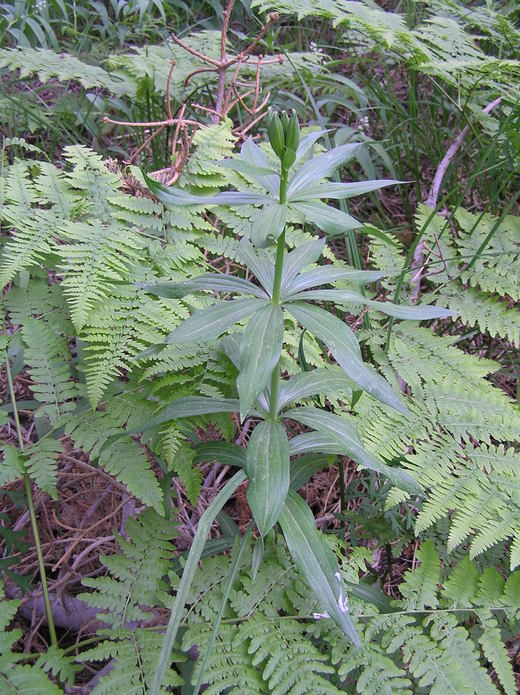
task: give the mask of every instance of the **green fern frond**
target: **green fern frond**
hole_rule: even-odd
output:
[[[76,405],[74,399],[78,396],[77,386],[73,380],[69,354],[66,342],[60,335],[56,335],[50,326],[41,320],[28,318],[23,325],[22,332],[23,340],[26,346],[25,359],[32,382],[30,388],[35,395],[36,400],[43,404],[38,411],[48,417],[52,426],[61,419],[75,409]]]
[[[163,518],[151,509],[147,509],[136,518],[129,518],[126,525],[127,539],[117,536],[121,551],[120,555],[102,556],[102,561],[111,576],[83,579],[83,585],[92,589],[90,593],[81,594],[81,598],[89,605],[107,611],[99,616],[108,624],[120,629],[133,621],[151,619],[154,614],[148,609],[169,604],[167,585],[163,580],[169,569],[174,550],[171,540],[176,537],[176,529],[172,522]]]
[[[93,408],[99,404],[108,385],[126,370],[132,370],[134,358],[150,345],[164,343],[166,335],[188,315],[187,309],[180,300],[153,299],[137,286],[129,284],[112,285],[110,293],[102,303],[95,306],[83,331],[82,338],[87,344],[85,351],[85,373],[89,398]],[[130,270],[134,283],[150,280],[150,275],[143,267],[135,266]]]
[[[407,571],[404,576],[399,588],[401,593],[407,602],[407,607],[412,610],[420,610],[426,607],[435,608],[439,605],[437,596],[440,577],[440,562],[435,549],[433,542],[427,541],[422,544],[417,552],[417,558],[421,564],[418,569],[411,571]]]
[[[25,468],[24,460],[18,448],[7,444],[2,444],[1,449],[3,456],[0,467],[0,486],[3,486],[12,482],[13,482],[23,476]]]
[[[520,315],[517,308],[509,308],[508,303],[503,301],[498,297],[470,288],[462,292],[459,286],[448,291],[442,291],[438,301],[439,305],[447,306],[455,312],[460,318],[465,323],[470,327],[477,326],[482,333],[488,332],[492,337],[500,337],[520,346]]]
[[[29,457],[26,467],[31,478],[35,481],[37,485],[54,499],[57,499],[56,485],[57,473],[57,460],[64,450],[61,441],[47,437],[30,446],[26,451]]]
[[[294,621],[280,621],[275,633],[272,628],[272,620],[258,612],[244,625],[233,640],[233,647],[239,649],[245,639],[249,641],[248,653],[252,655],[252,665],[259,669],[267,686],[267,691],[273,695],[283,695],[290,692],[313,692],[325,695],[337,695],[342,692],[328,680],[327,676],[334,674],[334,669],[330,663],[326,654],[320,652],[305,636],[305,627]]]
[[[196,504],[202,485],[202,475],[199,469],[195,467],[193,463],[196,453],[194,450],[186,446],[182,446],[171,455],[170,450],[165,450],[165,456],[169,469],[175,471],[185,489],[188,498],[192,506]]]
[[[117,413],[117,399],[112,399],[109,412],[83,412],[72,419],[66,425],[65,432],[74,442],[76,447],[81,448],[90,455],[91,460],[98,460],[102,467],[127,487],[129,491],[149,506],[162,513],[162,492],[145,451],[139,444],[126,435],[123,426],[130,421],[130,414],[126,406]],[[142,403],[137,412],[137,418],[151,416],[151,404]]]
[[[93,695],[127,695],[131,693],[137,695],[145,695],[150,689],[158,659],[162,640],[162,634],[139,629],[132,630],[120,628],[116,630],[101,630],[100,634],[105,640],[95,647],[81,653],[77,660],[85,662],[106,661],[110,660],[112,667],[108,674],[102,676],[92,691]],[[173,668],[173,662],[180,662],[185,661],[185,657],[173,651],[170,657],[169,665],[164,676],[162,693],[171,692],[174,688],[183,685],[183,680]]]
[[[111,75],[100,67],[88,64],[71,55],[61,54],[47,48],[32,48],[25,46],[21,47],[0,49],[0,68],[7,68],[11,71],[19,71],[21,80],[36,74],[40,82],[44,84],[53,78],[63,82],[78,81],[87,89],[94,87],[102,87],[114,95],[122,96],[134,92],[135,88],[131,81],[127,80],[123,81],[121,77]]]
[[[71,318],[78,333],[87,322],[90,314],[96,303],[102,302],[112,294],[115,283],[128,281],[130,263],[137,259],[137,252],[144,244],[137,234],[117,224],[109,224],[77,222],[70,222],[62,227],[63,236],[69,243],[61,245],[58,250],[62,262],[60,268],[65,274],[62,285],[70,307]]]

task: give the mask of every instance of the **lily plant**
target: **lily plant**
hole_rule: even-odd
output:
[[[242,469],[230,479],[202,517],[181,580],[169,621],[152,691],[158,693],[180,621],[186,597],[212,521],[243,480],[248,479],[247,499],[261,539],[278,524],[293,558],[316,597],[322,612],[316,616],[333,619],[354,643],[360,643],[349,613],[348,601],[335,554],[315,526],[313,513],[296,491],[301,484],[299,463],[305,453],[346,455],[365,468],[375,471],[394,485],[413,494],[421,494],[414,479],[404,470],[388,465],[367,451],[352,423],[327,407],[317,407],[311,397],[341,393],[350,394],[359,389],[402,413],[408,413],[402,399],[375,369],[363,361],[358,340],[345,321],[324,306],[367,305],[394,318],[424,320],[448,317],[451,312],[431,305],[407,306],[371,300],[355,289],[336,289],[338,281],[351,281],[355,287],[378,280],[383,273],[351,269],[336,264],[316,265],[324,249],[326,238],[317,238],[288,251],[286,247],[286,218],[294,211],[327,235],[341,234],[362,224],[326,202],[344,199],[398,183],[390,179],[347,183],[326,180],[341,166],[354,157],[361,144],[347,144],[312,157],[313,144],[325,133],[319,130],[301,138],[297,116],[270,114],[268,125],[269,142],[278,163],[276,167],[262,149],[249,138],[242,146],[240,158],[226,159],[219,164],[244,175],[244,190],[221,192],[205,198],[179,188],[168,188],[147,177],[147,182],[154,194],[167,206],[258,206],[248,237],[240,241],[241,258],[256,281],[225,274],[206,274],[182,283],[163,281],[141,286],[156,296],[180,297],[199,292],[234,294],[233,299],[220,299],[207,308],[195,312],[167,337],[168,344],[196,344],[221,338],[223,348],[238,370],[236,399],[192,397],[174,399],[146,425],[151,428],[173,419],[220,412],[238,412],[241,420],[252,418],[255,423],[246,450],[227,443],[214,449],[222,462],[236,464]],[[280,364],[284,342],[285,320],[289,317],[326,346],[337,365],[314,369],[284,379]],[[289,439],[289,422],[301,424],[308,430]],[[276,248],[271,260],[264,249],[271,246]],[[255,187],[246,184],[246,178],[257,182]]]

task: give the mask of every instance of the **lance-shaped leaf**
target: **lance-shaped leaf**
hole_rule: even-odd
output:
[[[248,294],[261,298],[268,298],[264,290],[247,280],[237,277],[230,276],[223,274],[206,274],[197,277],[185,282],[158,281],[153,283],[138,283],[137,286],[154,295],[169,298],[181,298],[189,294],[200,291],[237,293]]]
[[[209,341],[217,338],[230,327],[265,306],[266,302],[259,299],[238,299],[229,301],[223,301],[207,308],[196,312],[182,323],[167,337],[166,342],[172,344],[183,344]]]
[[[351,329],[342,321],[323,309],[307,304],[291,304],[285,306],[293,317],[317,338],[325,343],[336,360],[345,371],[348,377],[354,381],[372,396],[403,413],[408,414],[407,410],[388,382],[362,361],[359,345]]]
[[[344,447],[344,452],[364,467],[381,474],[388,478],[392,483],[402,489],[416,494],[420,492],[420,488],[412,477],[401,469],[390,467],[377,459],[365,449],[358,434],[350,424],[343,418],[327,411],[311,407],[300,407],[285,411],[284,417],[290,418],[310,427],[340,444]]]
[[[236,445],[220,441],[207,441],[194,446],[195,454],[194,463],[203,463],[216,461],[223,466],[228,465],[244,468],[246,464],[245,456],[246,452],[243,448]]]
[[[264,170],[268,170],[272,169],[272,165],[266,155],[254,141],[249,137],[243,144],[241,148],[241,156],[243,161],[249,164]],[[267,174],[263,173],[255,177],[260,184],[269,192],[271,196],[278,198],[280,185],[280,176],[275,173]]]
[[[251,192],[228,191],[218,193],[213,196],[198,196],[176,187],[167,187],[143,173],[144,178],[148,186],[155,196],[168,207],[173,206],[188,206],[199,205],[203,206],[214,205],[239,206],[263,204],[269,201],[269,198],[262,194]]]
[[[296,492],[291,491],[288,495],[279,519],[289,550],[298,567],[306,579],[309,586],[326,612],[322,617],[330,617],[357,646],[361,646],[359,639],[349,614],[348,602],[335,556],[331,548],[316,528],[313,514],[307,505]]]
[[[296,158],[295,163],[304,157],[304,156],[321,136],[328,132],[327,130],[318,130],[320,131],[315,131],[301,138],[298,147],[296,151]]]
[[[160,412],[152,418],[148,420],[137,428],[125,430],[125,434],[137,434],[151,429],[166,422],[186,417],[190,417],[221,412],[239,412],[239,403],[238,399],[215,398],[191,396],[175,399]]]
[[[237,386],[240,399],[240,407],[241,419],[243,419],[254,404],[255,400],[267,385],[274,369],[277,365],[280,357],[284,330],[283,311],[279,305],[270,304],[255,313],[243,334],[240,347],[240,373],[237,380]]]
[[[380,179],[360,182],[350,182],[346,183],[340,182],[329,182],[318,184],[312,184],[304,188],[300,188],[291,198],[291,202],[300,201],[310,201],[320,199],[345,199],[357,196],[392,185],[396,185],[403,182],[395,180]]]
[[[343,303],[362,304],[367,305],[381,312],[396,318],[414,320],[429,320],[439,318],[445,318],[453,315],[453,312],[445,308],[429,305],[420,305],[410,306],[393,304],[392,302],[381,302],[368,299],[359,293],[348,290],[314,290],[295,294],[290,297],[290,301],[300,300],[313,301],[330,301],[336,303]]]
[[[361,145],[358,143],[352,143],[332,149],[325,153],[311,159],[306,162],[299,168],[291,179],[286,193],[289,201],[297,192],[321,179],[329,177],[340,165],[345,163],[351,159],[359,149]]]
[[[277,174],[272,168],[259,166],[238,158],[228,158],[230,159],[219,160],[216,162],[219,166],[239,172],[256,179],[263,176]]]
[[[298,292],[309,288],[316,287],[327,284],[332,284],[338,281],[343,280],[351,282],[356,282],[364,284],[377,281],[386,275],[385,273],[377,271],[367,271],[344,268],[333,265],[326,265],[301,274],[294,277],[287,282],[283,296],[284,299],[289,297]]]
[[[239,245],[239,252],[241,260],[252,272],[262,285],[267,294],[271,297],[274,277],[274,265],[259,257],[257,253],[247,239],[243,238]]]
[[[284,260],[281,286],[282,290],[306,267],[310,264],[316,262],[322,254],[325,244],[325,239],[317,239],[302,244],[287,254]]]
[[[352,387],[352,383],[346,376],[343,370],[338,367],[330,367],[332,368],[315,369],[309,372],[297,374],[284,382],[281,388],[278,401],[278,409],[281,409],[290,403],[312,395],[321,394],[327,395],[331,393],[344,392],[349,392]]]
[[[246,469],[249,481],[247,492],[247,499],[260,533],[264,536],[276,523],[282,510],[289,490],[290,475],[289,447],[285,429],[279,422],[263,421],[256,426],[250,438],[246,454]]]
[[[356,229],[362,226],[362,223],[351,216],[337,209],[320,202],[290,202],[290,208],[296,210],[327,234],[332,235],[336,235],[341,234],[349,230]]]
[[[345,455],[345,450],[343,445],[329,436],[315,431],[303,433],[290,439],[290,455],[292,456],[316,452],[323,454],[328,454]]]
[[[265,206],[256,216],[251,227],[250,236],[252,242],[256,247],[264,248],[270,244],[270,237],[277,239],[280,235],[284,228],[287,220],[287,205],[283,204],[274,203]]]

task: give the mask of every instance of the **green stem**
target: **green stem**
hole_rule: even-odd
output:
[[[272,304],[280,304],[280,293],[283,270],[283,264],[285,249],[285,227],[279,236],[277,244],[274,279],[273,281]],[[273,372],[271,379],[270,402],[270,417],[275,420],[277,413],[277,405],[281,382],[280,375],[280,363],[278,363]],[[286,195],[288,176],[288,171],[282,167],[280,181],[280,187],[279,198],[280,204],[286,204]]]
[[[43,596],[51,643],[54,647],[58,648],[58,642],[52,612],[48,589],[44,560],[41,545],[30,479],[27,473],[24,471],[24,485],[37,555],[39,569],[42,587]],[[16,401],[12,376],[7,351],[6,353],[6,371],[10,396],[11,400],[20,450],[24,453],[24,444]]]

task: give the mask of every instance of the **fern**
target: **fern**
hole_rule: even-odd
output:
[[[72,373],[66,341],[60,336],[55,334],[51,327],[44,322],[29,317],[24,323],[22,330],[22,336],[26,346],[25,357],[32,383],[30,387],[36,398],[42,405],[38,411],[41,415],[45,415],[53,426],[76,408],[74,400],[78,394],[76,385],[72,378]]]
[[[10,695],[22,692],[46,695],[60,695],[63,691],[59,687],[49,680],[44,671],[39,667],[43,664],[37,662],[33,666],[20,664],[22,654],[12,651],[16,643],[22,636],[22,630],[18,628],[9,631],[8,627],[14,617],[20,602],[19,600],[9,600],[5,599],[3,584],[0,578],[0,688],[2,692]],[[61,661],[61,668],[65,668],[66,661]]]
[[[126,408],[122,408],[120,413],[117,412],[117,402],[113,401],[110,414],[94,412],[82,413],[68,422],[65,429],[66,434],[71,437],[77,447],[89,454],[92,460],[98,459],[102,467],[126,486],[130,492],[134,494],[146,504],[161,513],[163,509],[162,504],[162,492],[144,449],[136,442],[124,435],[123,425],[129,421],[130,414]],[[143,403],[139,414],[145,417],[150,414],[150,408]]]
[[[407,601],[407,606],[413,610],[420,610],[426,607],[433,608],[438,607],[437,588],[440,578],[440,563],[435,551],[434,544],[429,541],[422,544],[417,554],[417,558],[420,563],[420,567],[413,571],[409,571],[404,575],[402,584],[400,586],[400,592]]]
[[[29,457],[26,467],[29,474],[39,487],[53,498],[57,499],[56,485],[57,471],[57,461],[61,453],[63,453],[63,447],[59,441],[51,438],[41,440],[27,449],[27,453]]]
[[[100,636],[104,639],[99,645],[81,654],[78,660],[85,661],[110,661],[112,667],[107,675],[103,675],[91,692],[95,695],[126,695],[130,693],[144,695],[149,691],[160,650],[161,638],[160,634],[138,629],[134,630],[120,628],[116,630],[100,630]],[[182,685],[183,681],[173,668],[169,668],[166,673],[164,683],[168,688],[161,689],[161,693],[171,692],[170,689]],[[183,661],[184,657],[175,653],[171,653],[170,661]]]
[[[282,543],[275,543],[271,535],[267,540],[263,562],[256,577],[251,577],[250,556],[244,559],[203,678],[209,685],[208,692],[299,693],[331,692],[388,693],[413,692],[428,688],[428,692],[498,693],[485,668],[488,662],[499,676],[506,693],[512,692],[513,672],[504,643],[507,631],[505,618],[518,612],[516,606],[518,571],[506,583],[494,569],[489,567],[482,574],[467,557],[454,569],[441,571],[441,564],[432,542],[424,543],[417,552],[418,567],[406,573],[402,599],[393,602],[395,611],[379,615],[375,607],[351,594],[352,614],[357,630],[364,635],[364,650],[357,650],[330,620],[308,620],[314,608],[312,600],[289,559]],[[204,654],[211,632],[211,626],[221,602],[230,560],[218,557],[206,559],[191,588],[187,618],[189,626],[183,638],[182,647],[186,651],[195,643]],[[355,584],[370,554],[363,549],[342,564],[345,576]],[[454,605],[452,597],[457,594],[460,586],[464,591]],[[197,681],[200,666],[198,662],[192,680]],[[476,616],[479,627],[471,627]]]
[[[106,577],[84,579],[83,584],[94,591],[80,595],[89,605],[107,611],[99,617],[115,629],[127,626],[134,621],[149,620],[154,614],[145,608],[168,604],[167,585],[163,580],[168,571],[174,547],[170,541],[176,536],[176,530],[171,522],[161,517],[150,508],[134,519],[128,519],[126,528],[128,539],[117,536],[122,555],[103,556],[102,561],[112,576]]]
[[[12,71],[19,71],[21,79],[36,74],[41,83],[45,83],[54,78],[66,82],[73,80],[79,81],[84,88],[102,87],[111,93],[120,96],[134,92],[133,83],[127,79],[123,80],[120,76],[114,76],[97,66],[90,65],[71,55],[59,54],[49,49],[22,47],[14,49],[0,49],[0,68],[7,68]]]
[[[137,250],[143,245],[136,234],[116,224],[89,224],[82,222],[70,223],[63,228],[63,235],[70,243],[59,246],[59,254],[62,262],[60,267],[65,273],[62,286],[70,306],[71,317],[77,332],[81,331],[96,304],[103,302],[113,291],[114,283],[127,281],[129,276],[129,263],[137,258]]]

